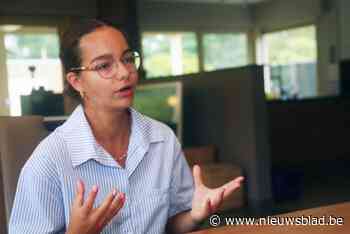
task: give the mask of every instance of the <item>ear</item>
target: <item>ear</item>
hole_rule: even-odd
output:
[[[73,72],[70,72],[66,74],[66,79],[69,84],[77,91],[79,92],[79,93],[83,91],[82,82],[78,74],[77,74]]]

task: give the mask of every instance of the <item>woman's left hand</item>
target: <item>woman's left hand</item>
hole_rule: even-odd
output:
[[[192,202],[192,209],[190,215],[194,222],[199,223],[205,219],[210,215],[218,210],[222,203],[225,198],[231,194],[240,187],[241,183],[244,179],[244,177],[238,177],[231,181],[225,184],[220,187],[211,189],[211,188],[206,187],[203,183],[201,175],[201,168],[196,164],[193,168],[193,174],[195,186],[194,194]]]

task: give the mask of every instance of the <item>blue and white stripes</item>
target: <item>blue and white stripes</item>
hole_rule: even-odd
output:
[[[120,167],[116,162],[96,141],[84,114],[82,106],[78,106],[67,121],[41,142],[25,165],[21,172],[9,226],[9,234],[19,234],[64,233],[69,222],[70,208],[75,195],[76,183],[79,177],[85,182],[86,196],[94,184],[99,185],[99,192],[94,205],[99,205],[113,188],[126,193],[126,203],[119,213],[103,231],[103,233],[164,233],[168,218],[182,211],[190,209],[193,192],[193,179],[182,152],[181,147],[172,131],[165,125],[142,115],[130,108],[132,119],[132,129],[125,168]]]

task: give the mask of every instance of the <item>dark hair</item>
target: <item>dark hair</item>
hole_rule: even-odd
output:
[[[90,19],[88,20],[83,20],[75,23],[70,26],[67,31],[65,31],[61,38],[60,45],[60,52],[59,56],[63,66],[64,74],[67,74],[72,68],[76,67],[80,67],[82,61],[80,47],[80,41],[83,36],[92,32],[93,32],[102,27],[111,27],[115,28],[123,34],[127,38],[125,33],[120,29],[106,22],[94,19]],[[69,84],[65,78],[64,80],[65,87],[64,89],[64,93],[80,101],[82,100],[78,92]]]

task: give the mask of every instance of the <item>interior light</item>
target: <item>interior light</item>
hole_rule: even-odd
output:
[[[18,30],[23,27],[21,26],[23,25],[0,25],[0,30],[4,32],[13,32]]]

